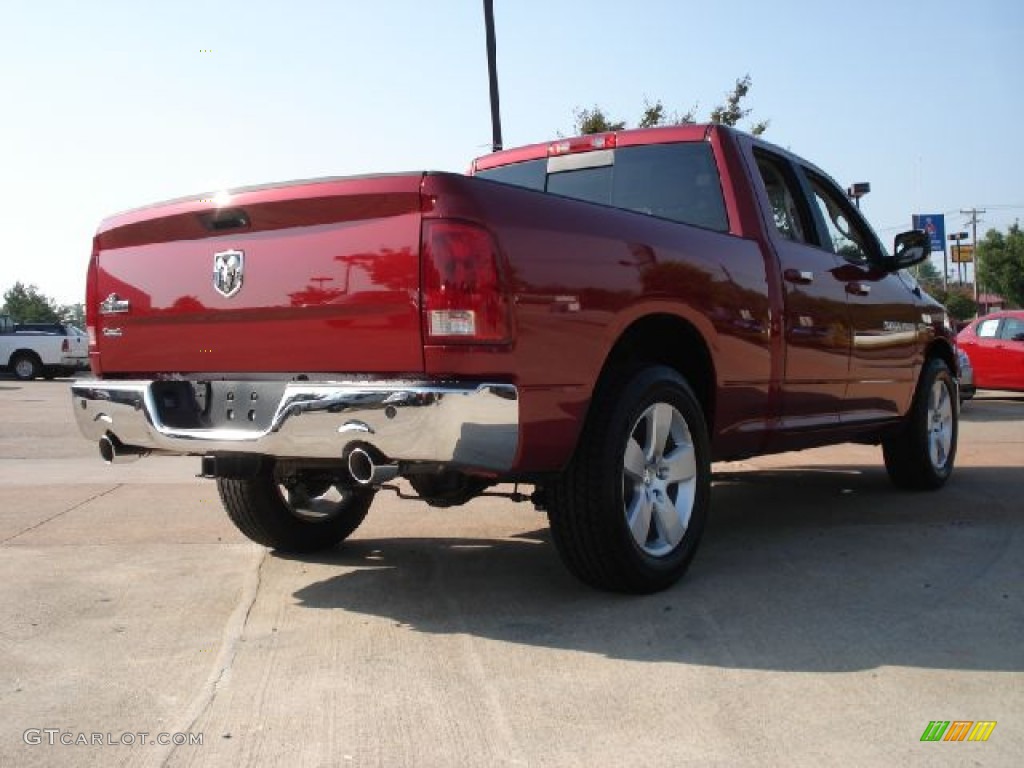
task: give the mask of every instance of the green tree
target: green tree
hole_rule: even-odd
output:
[[[710,115],[711,122],[735,127],[739,122],[750,114],[751,109],[742,107],[742,101],[748,94],[752,84],[751,76],[747,74],[742,78],[736,80],[733,91],[727,94],[725,103],[715,108]],[[756,122],[748,131],[756,136],[763,134],[769,125],[769,120]]]
[[[941,273],[930,258],[921,262],[910,269],[911,272],[920,283],[935,281],[941,282]]]
[[[944,303],[950,316],[959,321],[965,321],[974,317],[977,313],[977,305],[971,296],[964,290],[951,290]]]
[[[709,122],[732,126],[736,126],[751,113],[751,109],[743,107],[742,102],[748,95],[753,81],[748,74],[741,78],[737,79],[732,90],[726,95],[724,103],[714,108],[708,116]],[[613,121],[599,106],[595,105],[588,109],[577,108],[574,112],[574,133],[580,135],[621,130],[627,127],[626,121]],[[647,128],[665,125],[679,125],[696,123],[697,105],[683,113],[669,113],[660,99],[653,102],[645,100],[643,113],[636,127]],[[769,125],[768,119],[754,123],[748,128],[749,132],[756,136],[763,134]]]
[[[989,230],[982,241],[978,243],[976,253],[978,272],[980,283],[986,290],[998,293],[1016,306],[1024,306],[1024,232],[1016,222],[1004,234],[994,229]]]
[[[16,322],[56,322],[60,320],[60,309],[53,299],[42,294],[35,285],[25,285],[19,281],[4,293],[4,299],[3,312],[10,315]]]
[[[59,314],[61,322],[73,325],[80,329],[85,329],[85,315],[84,306],[81,302],[76,304],[64,305],[60,308]]]
[[[591,109],[577,108],[574,112],[574,128],[576,135],[610,132],[624,129],[627,124],[623,121],[612,121],[599,106],[595,105]]]
[[[941,272],[929,258],[909,269],[911,273],[925,290],[939,301],[944,301],[945,295],[943,291],[942,278]],[[943,298],[938,297],[941,293]]]

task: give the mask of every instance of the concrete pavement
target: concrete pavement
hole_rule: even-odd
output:
[[[278,556],[246,541],[225,519],[212,482],[194,479],[199,460],[152,458],[118,468],[106,468],[73,426],[66,383],[0,381],[0,765],[562,766],[625,765],[1020,765],[1024,754],[1024,398],[983,394],[966,406],[955,478],[938,494],[905,494],[888,485],[877,447],[847,446],[718,465],[712,514],[701,551],[683,582],[663,594],[639,598],[599,594],[575,583],[557,560],[541,513],[495,498],[444,511],[380,494],[366,522],[347,544],[327,554],[300,559]],[[998,724],[986,743],[922,743],[919,738],[931,720],[995,720]],[[160,744],[161,734],[185,734],[203,744]],[[60,744],[95,735],[103,744]]]

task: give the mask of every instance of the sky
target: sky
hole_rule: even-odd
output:
[[[5,247],[0,257],[0,293],[21,280],[63,303],[83,302],[85,271],[93,234],[104,216],[152,202],[257,183],[329,176],[430,169],[464,172],[474,157],[489,152],[491,133],[482,0],[333,0],[167,2],[0,0],[0,229]],[[571,134],[574,109],[599,105],[613,118],[636,122],[647,100],[661,99],[669,111],[710,113],[742,75],[751,75],[750,120],[770,119],[765,138],[819,165],[843,185],[868,180],[872,188],[861,208],[886,244],[918,213],[946,213],[946,231],[963,229],[961,209],[986,208],[978,233],[1007,227],[1024,214],[1024,3],[1014,0],[903,2],[688,2],[576,0],[494,0],[503,137],[506,148]]]

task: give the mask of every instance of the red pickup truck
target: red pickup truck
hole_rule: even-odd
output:
[[[556,547],[572,572],[596,587],[642,593],[675,583],[693,558],[709,510],[712,462],[844,442],[881,443],[888,473],[900,487],[937,488],[950,476],[956,451],[958,408],[955,343],[944,310],[902,270],[928,256],[928,238],[920,231],[900,234],[890,255],[834,181],[800,157],[727,127],[696,125],[591,135],[500,152],[475,160],[468,175],[428,172],[313,180],[235,190],[223,199],[187,198],[116,215],[100,225],[87,273],[87,317],[93,378],[71,386],[78,426],[110,463],[150,453],[201,455],[202,474],[215,479],[228,516],[250,539],[281,550],[307,551],[334,546],[357,529],[382,485],[403,476],[422,499],[438,507],[464,503],[500,481],[533,484],[532,502],[547,511]]]

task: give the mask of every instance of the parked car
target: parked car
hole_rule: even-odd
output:
[[[9,370],[19,379],[27,381],[40,377],[51,379],[58,376],[67,376],[88,367],[88,344],[84,333],[73,326],[57,323],[16,323],[9,315],[0,315],[0,368]]]
[[[198,195],[113,216],[98,229],[88,269],[86,310],[93,377],[70,388],[79,428],[111,463],[150,453],[200,455],[202,476],[214,478],[228,515],[245,536],[279,550],[308,551],[332,547],[356,531],[382,486],[403,476],[423,501],[440,508],[467,502],[498,482],[523,482],[537,489],[528,498],[548,514],[555,545],[571,572],[597,587],[642,593],[667,587],[682,575],[696,551],[711,501],[711,462],[852,441],[877,444],[895,485],[937,490],[953,471],[957,437],[955,344],[946,311],[904,272],[930,252],[925,232],[900,233],[890,254],[835,180],[803,158],[723,125],[688,125],[576,137],[499,152],[475,160],[470,175],[428,172],[316,180],[238,190],[219,206]]]
[[[972,398],[976,392],[973,368],[969,356],[962,347],[958,347],[957,351],[959,366],[958,378],[959,380],[959,397],[961,403]]]
[[[973,321],[957,335],[958,346],[968,353],[973,369],[975,388],[980,389],[996,389],[1016,391],[1024,391],[1024,310],[1005,310],[987,315]]]

